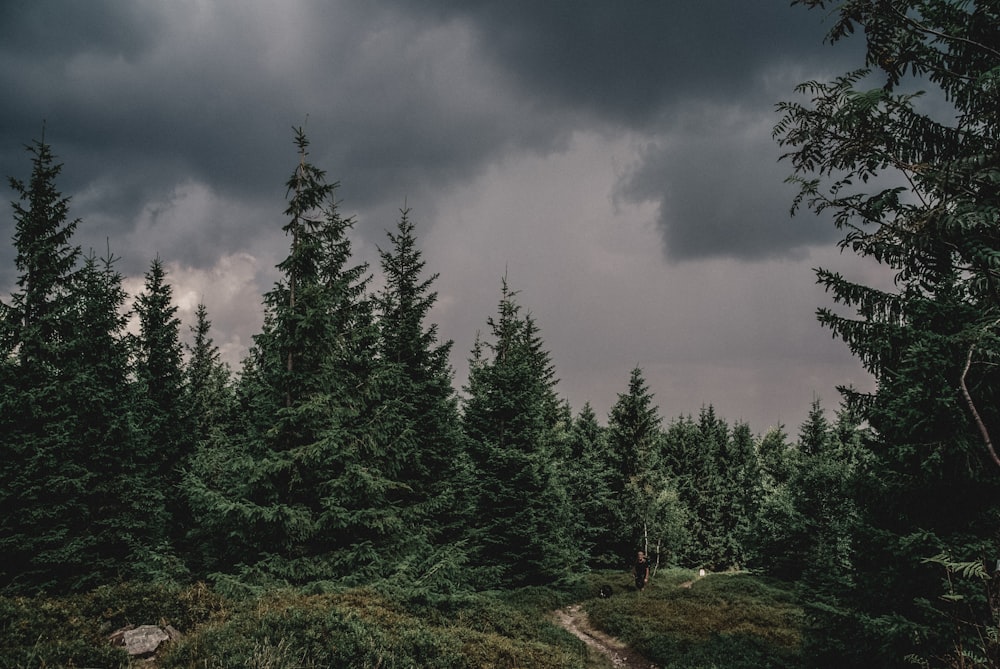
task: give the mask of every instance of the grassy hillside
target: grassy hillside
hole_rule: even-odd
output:
[[[736,667],[795,666],[798,655],[800,611],[786,592],[750,576],[710,576],[683,587],[691,572],[661,572],[641,596],[628,589],[628,576],[620,573],[589,574],[585,585],[573,593],[541,588],[436,598],[360,589],[318,593],[276,592],[257,597],[224,598],[206,586],[126,585],[100,588],[85,595],[62,598],[0,598],[0,667],[128,667],[124,652],[107,644],[112,631],[131,624],[171,624],[185,635],[160,651],[153,667],[203,669],[239,667],[281,669],[340,666],[363,667],[490,667],[591,668],[601,666],[601,660],[588,656],[584,643],[555,624],[551,611],[580,600],[595,624],[628,642],[662,667]],[[612,585],[617,593],[608,600],[592,597],[605,582]]]

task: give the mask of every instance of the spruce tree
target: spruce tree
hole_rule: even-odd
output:
[[[700,494],[693,510],[700,518],[699,531],[696,535],[696,540],[703,552],[703,564],[712,568],[721,568],[728,567],[725,552],[724,507],[724,490],[725,480],[722,468],[723,454],[729,439],[729,426],[723,419],[717,416],[712,404],[702,408],[699,414],[698,427],[700,435],[704,469],[700,471]]]
[[[469,506],[470,466],[467,460],[449,359],[452,341],[438,342],[437,325],[426,323],[438,295],[430,289],[438,275],[423,276],[425,266],[408,209],[403,209],[395,232],[387,232],[391,247],[379,252],[385,285],[375,299],[379,325],[378,350],[383,369],[381,399],[386,420],[392,422],[392,458],[399,463],[398,487],[390,496],[401,510],[408,528],[410,556],[395,556],[400,563],[405,559],[413,560],[412,576],[425,584],[427,569],[433,569],[438,579],[450,573],[442,567],[442,559],[454,566],[460,563],[461,553],[455,543],[461,539],[471,510]],[[430,559],[436,560],[432,565],[425,562]]]
[[[797,579],[806,576],[815,590],[819,581],[827,578],[835,580],[846,575],[851,559],[851,532],[856,516],[852,494],[853,468],[850,462],[842,458],[833,429],[818,399],[813,401],[806,420],[801,425],[790,477],[785,485],[786,517],[780,521],[775,519],[770,538],[774,543],[769,550],[775,565],[775,572],[784,578]]]
[[[806,421],[801,425],[798,440],[798,449],[800,453],[807,455],[818,455],[829,452],[832,446],[831,441],[832,437],[831,428],[819,399],[815,398],[812,403]]]
[[[660,525],[661,494],[672,485],[665,476],[661,463],[662,418],[639,367],[631,370],[627,391],[619,394],[609,413],[607,436],[609,448],[615,455],[618,467],[614,488],[623,522],[620,528],[619,555],[623,558],[632,558],[637,549],[642,549],[652,557],[662,533]]]
[[[195,442],[192,426],[187,422],[188,414],[183,404],[184,385],[183,348],[179,338],[180,322],[176,315],[178,309],[172,302],[172,288],[166,280],[166,273],[160,258],[156,256],[145,276],[144,290],[136,297],[135,310],[139,323],[139,332],[136,341],[135,366],[136,400],[135,412],[136,424],[142,431],[138,436],[146,443],[142,450],[150,454],[152,461],[145,465],[150,468],[154,483],[165,501],[167,514],[170,519],[167,535],[172,543],[180,542],[188,522],[186,508],[180,486],[182,471],[188,466]]]
[[[72,306],[72,279],[79,266],[82,250],[71,241],[80,220],[69,220],[69,198],[63,198],[55,183],[63,165],[57,163],[49,145],[42,140],[26,148],[32,155],[32,171],[28,183],[10,177],[10,185],[18,199],[12,203],[15,222],[14,244],[16,251],[15,266],[19,273],[17,283],[18,289],[11,297],[11,303],[4,308],[2,342],[5,355],[15,355],[19,368],[19,375],[28,385],[39,384],[53,367],[57,367],[61,359],[61,346],[72,334],[73,324],[67,321],[67,315]]]
[[[1,588],[13,592],[80,590],[117,578],[144,574],[164,523],[161,497],[145,475],[146,454],[138,447],[132,427],[133,396],[129,381],[130,349],[125,327],[125,293],[111,256],[100,262],[91,254],[80,267],[81,250],[70,242],[77,222],[68,222],[68,200],[60,196],[54,182],[60,171],[47,144],[38,141],[29,149],[34,157],[30,182],[10,181],[20,200],[14,204],[19,289],[3,310],[3,426],[0,491],[4,512],[0,518],[0,550],[4,555]]]
[[[663,456],[666,469],[675,478],[679,497],[689,513],[688,527],[689,533],[681,553],[684,563],[712,568],[729,567],[724,523],[725,485],[721,462],[729,439],[729,428],[725,421],[716,416],[714,408],[710,405],[702,408],[697,423],[690,417],[683,417],[674,421],[667,429],[663,449]]]
[[[625,525],[619,497],[612,492],[618,471],[614,466],[614,460],[609,450],[606,428],[601,426],[591,405],[586,403],[573,422],[569,442],[569,455],[566,468],[569,473],[568,489],[572,505],[579,511],[584,523],[581,541],[589,555],[591,566],[605,568],[619,568],[623,566],[622,545],[622,529]]]
[[[242,564],[233,565],[246,581],[299,583],[330,579],[361,581],[382,576],[405,541],[405,528],[393,500],[397,493],[401,461],[389,446],[395,436],[379,402],[383,382],[377,362],[377,334],[372,305],[365,292],[369,280],[366,264],[352,265],[349,231],[354,222],[338,214],[335,197],[336,184],[326,182],[324,172],[307,162],[308,141],[300,129],[295,136],[300,161],[288,183],[289,202],[284,230],[291,239],[289,255],[278,265],[283,277],[264,298],[265,316],[262,331],[256,336],[240,382],[240,399],[245,417],[239,439],[219,450],[229,458],[222,466],[215,460],[203,470],[212,473],[193,482],[192,500],[202,512],[212,515],[207,526],[224,528],[240,547],[232,556]]]
[[[748,545],[754,567],[790,578],[788,570],[790,561],[784,547],[780,545],[789,529],[788,520],[793,512],[789,483],[795,471],[798,460],[798,450],[789,443],[783,426],[779,425],[770,429],[760,440],[757,451],[760,468],[760,479],[761,495],[752,533],[752,539]]]
[[[798,556],[798,564],[792,567],[813,629],[808,638],[809,651],[816,657],[832,663],[843,653],[843,639],[838,637],[856,628],[857,620],[853,612],[844,608],[845,596],[856,585],[857,540],[860,527],[860,510],[856,491],[862,472],[859,460],[851,455],[856,437],[847,430],[851,418],[838,417],[839,432],[827,419],[817,399],[800,431],[797,465],[788,485],[792,510],[791,537],[795,545],[787,553]]]
[[[744,422],[734,426],[719,456],[720,483],[721,533],[723,548],[720,564],[738,568],[746,564],[751,551],[752,536],[763,491],[756,446],[749,425]]]
[[[184,370],[183,407],[192,445],[191,455],[183,470],[181,484],[183,506],[179,517],[174,518],[175,527],[179,521],[186,530],[179,542],[179,551],[194,574],[201,577],[227,564],[232,542],[225,536],[211,530],[206,518],[198,513],[197,490],[199,481],[214,481],[232,447],[236,414],[235,396],[229,366],[221,362],[219,349],[210,336],[211,325],[206,306],[200,302],[196,311],[196,325],[190,326],[194,336],[193,341],[185,346],[188,356]]]
[[[205,442],[215,430],[226,428],[231,423],[234,401],[230,366],[221,361],[221,353],[211,337],[211,326],[206,305],[199,302],[196,311],[196,324],[190,327],[194,335],[192,343],[184,345],[188,355],[183,371],[184,389],[183,395],[186,416],[185,423],[191,427],[193,444]]]
[[[788,437],[782,424],[769,429],[761,439],[758,446],[758,460],[761,470],[761,480],[766,493],[787,481],[790,474],[790,459],[792,455],[792,447],[788,441]]]
[[[13,202],[15,265],[18,272],[17,289],[3,306],[0,336],[5,371],[0,415],[3,451],[0,455],[0,505],[5,510],[0,516],[0,551],[6,556],[0,569],[4,589],[43,587],[59,577],[48,567],[37,566],[41,542],[57,542],[64,531],[57,522],[38,524],[44,513],[47,482],[62,470],[71,471],[74,463],[54,457],[70,448],[67,435],[51,427],[72,422],[64,399],[65,386],[59,382],[59,371],[65,360],[65,349],[73,334],[73,287],[82,251],[71,242],[78,220],[68,220],[69,202],[58,190],[55,182],[63,166],[56,163],[49,145],[38,140],[26,148],[32,156],[32,170],[28,183],[10,177],[17,200]]]
[[[478,496],[472,530],[474,557],[484,578],[493,584],[516,585],[540,584],[569,578],[586,568],[586,554],[576,542],[580,518],[556,469],[554,440],[559,403],[554,391],[555,379],[548,353],[543,349],[538,329],[530,315],[523,315],[504,279],[497,317],[488,319],[492,339],[486,343],[478,338],[472,353],[463,420],[478,483]]]
[[[688,512],[687,532],[683,542],[673,547],[675,559],[678,563],[691,566],[704,566],[706,562],[704,551],[696,539],[702,534],[702,518],[697,514],[705,473],[711,471],[712,462],[708,461],[702,445],[702,437],[697,425],[689,415],[678,417],[671,421],[664,432],[663,443],[660,457],[664,471],[674,480],[680,502]]]
[[[89,586],[119,577],[149,579],[180,574],[182,570],[167,546],[168,518],[163,490],[160,484],[159,457],[154,447],[136,427],[137,404],[132,363],[133,340],[126,328],[130,315],[125,308],[128,297],[123,286],[123,277],[114,267],[115,257],[99,259],[91,254],[86,260],[79,284],[76,313],[76,321],[89,324],[74,340],[67,356],[67,378],[75,379],[68,399],[75,422],[72,440],[79,454],[75,459],[88,471],[90,483],[81,487],[87,512],[87,525],[77,530],[92,547],[85,559],[97,573]]]

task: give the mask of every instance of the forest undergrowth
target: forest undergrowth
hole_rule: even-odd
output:
[[[242,667],[280,669],[339,666],[362,667],[538,667],[596,669],[613,665],[556,623],[553,612],[574,603],[586,611],[593,626],[615,637],[659,667],[798,667],[802,613],[789,590],[749,574],[715,575],[700,579],[689,570],[660,571],[642,594],[635,593],[625,572],[593,572],[571,589],[537,587],[436,597],[425,593],[385,592],[366,588],[323,591],[274,591],[254,597],[225,597],[203,583],[188,586],[123,584],[65,597],[0,597],[0,668],[155,666],[162,669]],[[166,645],[154,659],[131,660],[107,639],[116,629],[139,624],[172,625],[184,636]],[[608,599],[597,596],[602,585],[610,585],[614,593]]]

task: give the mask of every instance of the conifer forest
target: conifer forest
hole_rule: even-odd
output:
[[[836,407],[812,400],[804,423],[757,433],[706,405],[695,415],[664,416],[639,366],[632,370],[606,417],[562,399],[546,335],[521,299],[533,289],[505,276],[469,355],[469,380],[457,388],[449,359],[453,346],[430,320],[438,269],[424,263],[416,214],[403,206],[374,258],[359,258],[351,244],[352,218],[340,213],[340,186],[312,161],[307,133],[296,127],[290,138],[283,228],[288,245],[276,283],[261,298],[263,322],[238,370],[221,361],[208,305],[198,305],[196,323],[181,323],[165,260],[152,259],[140,294],[128,295],[112,249],[100,253],[78,246],[71,194],[61,192],[59,148],[41,138],[27,143],[22,175],[11,175],[17,283],[0,310],[0,599],[82,595],[113,583],[201,584],[219,593],[336,592],[355,587],[437,602],[478,593],[544,588],[571,593],[592,574],[628,571],[638,549],[647,552],[654,567],[751,574],[787,588],[802,606],[803,644],[794,667],[1000,666],[1000,342],[1000,3],[928,0],[901,2],[798,0],[797,4],[832,13],[831,42],[864,32],[867,66],[823,81],[806,81],[776,109],[773,135],[798,193],[790,204],[797,216],[823,214],[837,227],[842,250],[893,270],[894,291],[853,282],[833,268],[815,270],[834,306],[817,305],[819,321],[859,359],[878,384],[872,393],[841,387]]]

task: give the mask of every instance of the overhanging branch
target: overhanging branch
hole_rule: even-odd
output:
[[[970,411],[990,456],[995,464],[1000,468],[1000,460],[992,442],[990,434],[982,418],[968,389],[966,382],[966,377],[970,369],[973,355],[976,347],[974,342],[969,348],[960,380],[960,385],[963,396]]]

